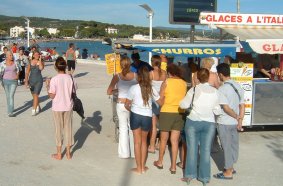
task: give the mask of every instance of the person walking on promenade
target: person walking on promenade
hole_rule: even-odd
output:
[[[26,71],[25,84],[27,88],[30,88],[31,93],[33,97],[33,103],[32,112],[32,116],[34,116],[40,112],[39,97],[43,84],[43,80],[42,73],[41,73],[44,68],[44,63],[41,58],[40,54],[38,51],[34,51],[36,52],[33,52],[32,59],[28,65]]]
[[[184,125],[184,121],[183,116],[184,110],[180,109],[179,106],[180,101],[184,98],[186,93],[187,87],[186,83],[181,77],[181,73],[180,69],[177,65],[173,64],[168,65],[167,68],[168,77],[164,84],[165,90],[164,94],[165,98],[164,103],[161,108],[159,120],[160,125],[159,126],[160,131],[161,131],[160,135],[160,139],[159,156],[158,160],[153,163],[158,169],[163,169],[163,159],[166,147],[167,142],[169,137],[169,132],[171,132],[170,138],[171,146],[171,163],[170,170],[171,174],[176,174],[176,162],[178,151],[178,146],[180,134],[180,131],[183,130]]]
[[[235,172],[234,168],[234,164],[237,162],[239,153],[239,136],[238,131],[242,131],[242,123],[245,111],[244,98],[244,92],[240,85],[231,79],[230,74],[230,68],[228,64],[222,63],[217,66],[217,72],[221,81],[224,83],[219,89],[220,95],[220,104],[222,107],[224,112],[217,118],[218,128],[218,132],[220,140],[224,153],[224,171],[213,176],[218,179],[232,179]]]
[[[74,44],[72,43],[69,44],[69,48],[66,52],[66,57],[68,69],[68,73],[71,74],[73,74],[75,70],[76,64],[76,56],[74,48]]]
[[[24,48],[22,47],[19,48],[19,53],[17,61],[20,65],[21,66],[21,70],[19,76],[19,85],[23,85],[24,84],[25,76],[26,65],[28,64],[28,60],[27,56],[24,55]]]
[[[186,165],[185,166],[184,176],[181,180],[186,182],[189,184],[192,179],[196,178],[200,181],[205,185],[210,181],[211,173],[210,155],[212,142],[216,131],[215,116],[221,114],[221,109],[219,103],[219,94],[216,88],[212,87],[208,82],[210,72],[205,68],[201,68],[197,73],[197,77],[200,83],[188,91],[184,99],[180,103],[180,108],[185,109],[189,108],[192,103],[192,110],[186,119],[185,130],[187,149]]]
[[[208,83],[212,86],[218,89],[220,85],[219,77],[218,77],[217,73],[211,71],[211,67],[213,66],[214,62],[213,58],[203,58],[201,62],[201,68],[205,68],[209,70],[210,74],[209,72],[209,78]],[[194,73],[193,77],[193,81],[192,84],[194,88],[196,85],[200,83],[198,79],[196,74],[198,73]]]
[[[159,94],[162,83],[166,80],[166,71],[162,70],[161,67],[161,57],[158,55],[153,55],[151,59],[151,63],[154,70],[152,72],[151,70],[152,78],[152,86]],[[155,153],[155,148],[157,132],[157,127],[158,119],[160,111],[160,106],[154,101],[153,100],[152,109],[153,114],[152,117],[152,127],[150,133],[150,143],[148,148],[148,152],[151,153]]]
[[[130,125],[134,135],[134,140],[135,158],[137,167],[132,169],[132,171],[139,174],[144,173],[149,169],[146,167],[147,151],[148,148],[147,143],[147,139],[148,133],[151,128],[152,120],[152,101],[155,100],[158,104],[162,105],[163,95],[163,91],[161,89],[160,97],[158,92],[154,89],[152,87],[151,83],[151,79],[148,67],[144,66],[139,68],[138,75],[138,84],[132,86],[128,92],[127,99],[126,98],[125,108],[130,111]]]
[[[133,134],[131,129],[130,128],[130,113],[124,106],[127,96],[129,90],[131,86],[136,84],[138,83],[136,79],[136,74],[130,71],[130,67],[131,63],[130,59],[127,57],[122,57],[120,63],[120,64],[122,71],[121,73],[114,75],[109,86],[107,90],[107,95],[111,95],[117,91],[118,89],[118,99],[116,108],[119,121],[119,136],[118,153],[118,157],[121,158],[125,158],[134,157],[134,153]],[[116,86],[117,90],[114,90]]]
[[[0,78],[3,84],[2,84],[4,88],[6,96],[7,106],[7,110],[9,118],[10,117],[14,117],[14,96],[17,86],[17,82],[19,77],[19,73],[21,69],[21,67],[17,61],[16,63],[13,59],[13,54],[11,51],[7,51],[6,54],[6,60],[1,63],[0,64]]]
[[[72,158],[70,149],[74,143],[74,139],[72,130],[73,116],[73,108],[72,93],[74,84],[71,76],[66,73],[66,69],[67,65],[63,57],[58,57],[55,63],[55,67],[58,73],[58,74],[51,79],[46,80],[46,85],[49,97],[52,99],[52,110],[55,129],[55,137],[56,141],[57,153],[52,154],[52,158],[59,160],[63,159],[62,158],[61,149],[62,151],[63,136],[65,137],[66,151],[66,156],[68,160]]]

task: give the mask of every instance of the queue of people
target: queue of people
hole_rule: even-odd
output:
[[[184,177],[180,179],[189,184],[192,179],[197,179],[205,185],[209,182],[211,177],[210,162],[211,145],[217,128],[224,153],[224,162],[225,166],[223,172],[213,175],[218,179],[233,179],[235,172],[234,165],[237,161],[239,152],[239,140],[238,131],[242,131],[242,122],[244,115],[244,100],[243,91],[239,85],[230,78],[230,68],[228,64],[222,63],[217,66],[217,73],[210,71],[214,61],[210,58],[203,58],[200,69],[193,65],[187,65],[186,68],[195,68],[188,71],[191,77],[186,79],[187,73],[174,63],[167,65],[167,71],[161,69],[162,58],[156,54],[151,58],[152,66],[141,60],[138,53],[133,53],[131,57],[132,61],[126,56],[121,57],[120,63],[122,71],[113,77],[107,91],[107,95],[118,94],[117,112],[119,120],[119,135],[118,158],[135,158],[137,166],[131,170],[139,175],[148,171],[146,164],[148,153],[154,153],[159,149],[158,159],[152,163],[157,169],[163,169],[163,162],[166,146],[169,139],[171,146],[171,161],[169,172],[174,175],[177,170],[177,159],[179,147],[179,141],[184,131],[182,153],[181,166],[184,170]],[[75,86],[72,77],[65,72],[72,74],[75,68],[75,62],[76,56],[73,43],[71,43],[66,55],[67,61],[60,57],[56,58],[55,68],[59,74],[46,82],[48,94],[51,99],[55,130],[57,152],[51,157],[58,160],[62,160],[62,136],[66,137],[66,159],[71,159],[71,147],[74,142],[72,131],[72,94]],[[39,97],[43,84],[42,70],[44,69],[44,63],[36,47],[32,47],[33,51],[29,62],[24,56],[21,51],[18,60],[13,60],[13,53],[7,49],[5,53],[5,59],[0,65],[0,72],[6,95],[8,116],[14,117],[14,94],[23,68],[26,68],[24,79],[26,87],[30,89],[33,98],[32,115],[36,115],[40,112]],[[157,129],[160,133],[160,143],[156,146]],[[188,115],[183,114],[187,108],[192,108]],[[148,137],[150,142],[148,145]]]
[[[129,57],[122,57],[121,64],[122,72],[114,76],[107,90],[107,94],[111,95],[114,91],[118,91],[118,97],[117,112],[119,119],[119,139],[128,139],[119,141],[118,153],[118,157],[125,158],[121,156],[121,145],[129,149],[131,143],[130,136],[133,132],[134,142],[134,150],[136,166],[132,171],[139,174],[145,173],[148,169],[146,165],[146,158],[149,152],[153,154],[159,149],[158,160],[153,162],[154,166],[159,169],[163,169],[163,159],[168,139],[170,139],[171,149],[170,153],[171,163],[169,170],[170,174],[176,174],[177,165],[184,169],[184,177],[180,179],[188,184],[193,179],[198,179],[204,186],[211,180],[211,169],[210,156],[212,143],[215,137],[216,129],[223,148],[225,169],[220,173],[213,175],[216,179],[233,179],[235,172],[234,165],[237,161],[239,152],[238,148],[239,144],[238,131],[242,131],[242,120],[244,116],[244,95],[240,85],[230,78],[230,68],[228,64],[224,63],[217,65],[217,72],[213,72],[211,69],[215,61],[211,58],[205,58],[201,60],[201,67],[198,69],[189,58],[188,62],[193,63],[181,67],[174,64],[169,64],[166,71],[160,70],[161,60],[159,55],[154,55],[151,60],[152,66],[145,62],[141,61],[138,53],[134,53],[130,56],[133,62],[130,66]],[[181,149],[181,161],[177,164],[177,160],[180,138],[182,138],[183,146]],[[156,146],[157,129],[160,133],[159,144]],[[122,117],[122,113],[118,110],[122,110],[127,113],[127,120]],[[190,111],[186,116],[184,110],[190,108]],[[128,149],[126,158],[131,157]],[[129,75],[127,79],[125,75]],[[123,99],[120,99],[122,94]]]

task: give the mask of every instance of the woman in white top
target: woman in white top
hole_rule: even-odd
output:
[[[210,171],[210,158],[211,146],[212,142],[215,132],[216,128],[215,123],[215,115],[219,115],[221,113],[221,109],[219,103],[219,94],[217,89],[208,84],[209,74],[209,70],[202,68],[197,72],[197,77],[200,83],[195,88],[191,88],[187,93],[185,97],[180,103],[180,108],[184,109],[188,108],[193,100],[193,105],[191,113],[187,117],[185,128],[186,139],[187,147],[187,153],[184,177],[182,180],[188,183],[193,179],[196,178],[200,181],[205,185],[209,182],[211,174]],[[198,153],[199,151],[199,164],[198,161]],[[200,149],[198,150],[198,144]]]
[[[151,59],[151,63],[154,70],[152,72],[151,70],[152,78],[152,86],[159,94],[162,83],[166,80],[166,71],[162,70],[161,67],[161,57],[158,55],[153,55]],[[151,153],[155,153],[155,147],[157,132],[157,127],[158,119],[160,111],[160,106],[154,101],[153,100],[152,109],[153,114],[152,117],[152,127],[150,133],[150,143],[148,148],[148,152]]]
[[[132,132],[130,129],[130,118],[129,120],[130,115],[129,111],[125,109],[124,104],[125,103],[128,92],[131,86],[137,84],[137,79],[136,81],[135,73],[131,72],[130,69],[131,62],[129,58],[127,57],[122,57],[120,63],[122,71],[122,72],[113,76],[112,80],[107,90],[107,95],[112,95],[114,90],[116,90],[115,87],[117,87],[118,91],[118,95],[117,108],[116,106],[119,123],[119,135],[118,154],[119,158],[125,158],[134,157],[134,153],[133,136]]]
[[[134,135],[134,141],[135,155],[136,163],[137,167],[132,169],[132,171],[139,174],[144,173],[149,169],[146,167],[147,151],[147,139],[148,133],[151,128],[152,120],[152,101],[155,100],[158,104],[162,105],[162,100],[164,100],[159,97],[163,98],[164,91],[161,90],[160,97],[156,90],[152,88],[150,75],[148,67],[143,66],[138,69],[138,84],[131,87],[128,93],[127,99],[125,104],[125,108],[130,111],[130,125]]]

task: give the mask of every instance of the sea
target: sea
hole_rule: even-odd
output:
[[[83,49],[87,49],[88,51],[88,56],[90,56],[94,54],[96,54],[100,56],[101,60],[105,60],[105,54],[113,53],[114,52],[111,46],[103,44],[102,43],[101,41],[49,41],[45,42],[40,42],[38,43],[41,49],[41,50],[45,50],[48,48],[54,49],[52,48],[56,47],[56,51],[61,55],[67,51],[70,42],[75,44],[75,48],[80,48],[80,54],[81,54]],[[141,60],[148,62],[149,60],[149,52],[143,51],[145,52],[140,52]],[[172,60],[175,62],[181,61],[182,63],[186,63],[187,61],[186,57],[185,57],[179,56],[181,57],[176,57]],[[130,49],[129,51],[125,51],[129,57],[131,57],[130,56],[132,52]]]

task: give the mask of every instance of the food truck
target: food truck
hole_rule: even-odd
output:
[[[245,91],[245,101],[246,111],[244,121],[244,126],[267,125],[283,125],[283,83],[282,79],[283,71],[283,15],[259,14],[222,13],[202,12],[200,14],[200,23],[208,25],[211,27],[216,27],[221,29],[228,33],[235,35],[241,41],[246,41],[255,53],[260,54],[278,54],[278,67],[271,69],[271,78],[259,78],[261,79],[254,78],[250,75],[254,70],[252,61],[249,63],[234,64],[231,67],[231,72],[232,78],[239,82]]]

